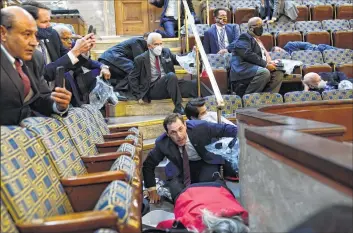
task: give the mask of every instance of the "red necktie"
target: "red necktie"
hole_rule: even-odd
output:
[[[157,56],[155,56],[156,60],[156,68],[159,73],[159,78],[161,75],[161,71],[159,61],[159,57]]]
[[[15,64],[16,69],[20,76],[22,80],[22,82],[24,86],[24,95],[25,97],[29,94],[31,86],[30,81],[27,75],[23,72],[22,67],[20,61],[16,59],[14,64]]]
[[[182,147],[183,161],[183,169],[184,181],[184,185],[187,186],[191,184],[190,169],[189,161],[187,152],[185,146]]]

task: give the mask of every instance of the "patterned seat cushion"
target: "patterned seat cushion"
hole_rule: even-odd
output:
[[[76,148],[68,132],[66,127],[59,121],[57,119],[45,117],[31,117],[23,120],[20,124],[24,127],[28,128],[34,135],[38,136],[41,141],[46,149],[46,153],[48,153],[60,177],[68,177],[86,174],[87,172],[79,153]]]
[[[326,50],[323,52],[323,56],[326,63],[331,64],[331,63],[336,64],[340,64],[353,63],[353,50],[347,49],[340,49],[336,50]]]
[[[222,116],[227,117],[227,116],[236,114],[236,111],[237,109],[242,107],[242,102],[240,97],[236,95],[222,95],[223,98],[225,106],[222,110],[221,112]],[[206,102],[205,103],[206,106],[209,111],[217,111],[217,102],[215,96],[213,95],[214,96],[209,96],[205,97]]]
[[[104,143],[104,140],[103,135],[97,123],[91,115],[87,109],[83,108],[71,108],[72,113],[77,115],[77,118],[83,118],[86,123],[87,128],[90,130],[91,134],[90,133],[91,139],[91,141],[97,144],[98,143]]]
[[[117,171],[121,170],[125,172],[127,175],[127,182],[129,182],[130,183],[132,179],[135,175],[136,167],[135,161],[130,157],[126,155],[121,155],[123,156],[118,157],[111,167],[110,171]]]
[[[282,51],[280,52],[269,52],[270,55],[272,60],[281,59],[286,59],[291,60],[291,56],[288,52]]]
[[[98,125],[103,135],[110,134],[110,131],[105,121],[103,116],[100,111],[91,105],[89,104],[85,104],[80,107],[87,109],[91,114],[92,114]]]
[[[348,30],[350,27],[349,22],[346,20],[324,20],[322,21],[323,29],[326,30],[331,31]]]
[[[327,5],[326,0],[303,0],[303,3],[306,5],[313,6],[322,5],[326,5],[326,3]]]
[[[296,6],[306,5],[303,3],[303,0],[292,0]]]
[[[330,4],[334,5],[333,4],[337,6],[340,5],[353,3],[349,0],[326,0],[326,3]]]
[[[285,23],[280,22],[276,22],[274,23],[268,23],[267,25],[268,31],[269,33],[286,32],[292,32],[296,31],[295,26],[295,24],[291,22]]]
[[[297,91],[293,92],[289,92],[284,95],[285,102],[299,102],[314,101],[318,101],[322,100],[320,93],[315,91]]]
[[[207,54],[207,57],[211,66],[212,69],[227,69],[227,68],[229,65],[226,60],[225,56],[221,54]]]
[[[350,19],[349,22],[351,30],[352,28],[353,30],[353,19]]]
[[[1,198],[6,206],[15,223],[21,223],[27,221],[31,221],[34,219],[49,217],[73,212],[72,207],[60,182],[53,165],[45,152],[45,148],[31,131],[20,127],[10,126],[1,126]]]
[[[281,95],[278,93],[254,93],[252,94],[247,94],[243,96],[243,99],[244,107],[255,107],[265,105],[275,104],[279,104],[283,103],[283,99]]]
[[[292,58],[292,60],[298,60],[303,62],[303,64],[307,65],[322,64],[324,63],[322,54],[318,51],[314,51],[309,50],[305,51],[295,51],[291,54]]]
[[[1,219],[1,233],[19,233],[14,222],[12,218],[9,214],[5,205],[4,205],[2,201],[0,201]]]
[[[323,28],[321,22],[317,21],[299,21],[295,23],[295,26],[296,30],[303,32],[321,31],[323,30]]]
[[[322,94],[323,100],[332,100],[349,99],[353,99],[353,90],[332,90],[328,91],[324,91]]]
[[[130,215],[130,207],[132,203],[132,192],[133,190],[131,186],[125,182],[121,181],[112,181],[103,192],[96,205],[94,210],[113,210],[118,216],[118,225],[122,226],[128,223]]]
[[[118,148],[117,152],[128,152],[130,153],[132,158],[134,158],[135,155],[136,157],[136,148],[135,146],[128,143],[124,143]]]
[[[84,118],[85,117],[78,117],[78,115],[72,111],[71,107],[68,112],[66,117],[61,117],[57,115],[53,115],[53,117],[57,119],[63,123],[67,128],[72,139],[73,139],[74,143],[80,154],[80,156],[95,155],[99,154],[98,153],[97,149],[93,140],[92,139],[93,135],[92,137],[93,132],[87,127],[87,124]]]
[[[259,6],[260,6],[261,2],[260,0],[250,0],[244,1],[234,0],[230,0],[230,3],[229,3],[232,9],[234,10],[238,8],[255,8]]]
[[[211,27],[207,24],[197,24],[195,25],[198,32],[199,36],[204,36],[204,33]],[[185,25],[183,25],[180,29],[180,31],[181,35],[185,35]],[[191,28],[189,25],[188,30],[188,35],[191,36],[193,35],[193,33]]]
[[[133,135],[129,134],[131,135],[126,136],[125,140],[132,140],[135,142],[133,144],[136,146],[142,146],[140,145],[140,141],[138,137],[139,136]]]

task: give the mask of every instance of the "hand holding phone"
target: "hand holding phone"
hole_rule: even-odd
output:
[[[55,85],[55,87],[65,88],[65,70],[63,66],[60,66],[56,68]]]

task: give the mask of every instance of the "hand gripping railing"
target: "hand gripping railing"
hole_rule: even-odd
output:
[[[188,24],[190,26],[196,41],[196,59],[198,74],[197,73],[198,85],[198,93],[200,97],[200,73],[199,75],[200,68],[199,53],[201,56],[201,61],[202,59],[204,65],[212,87],[212,89],[216,98],[217,106],[217,111],[218,123],[222,122],[221,121],[221,111],[224,107],[224,101],[221,94],[215,78],[211,67],[205,52],[200,38],[194,22],[194,18],[191,13],[188,5],[186,0],[183,0],[183,4],[185,12],[185,31],[186,41],[188,41]],[[187,49],[188,47],[189,46],[187,42]]]

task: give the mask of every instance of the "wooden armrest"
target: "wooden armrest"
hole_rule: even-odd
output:
[[[135,135],[135,133],[133,132],[119,132],[115,133],[104,135],[103,136],[104,139],[113,139],[118,138],[125,137],[129,135]]]
[[[99,172],[90,174],[86,174],[78,176],[66,178],[61,178],[61,183],[64,187],[73,186],[88,185],[102,183],[110,182],[114,180],[125,180],[126,176],[125,172],[121,171],[107,171],[103,172]]]
[[[128,143],[133,145],[134,143],[134,141],[132,140],[115,140],[117,141],[113,141],[102,143],[100,143],[96,144],[96,147],[99,148],[114,147],[116,147],[122,145],[124,143]]]
[[[81,156],[82,161],[85,163],[89,163],[98,162],[102,161],[115,160],[122,155],[132,156],[131,155],[129,152],[110,152],[108,153],[103,153],[93,156]]]
[[[111,133],[122,132],[126,131],[133,127],[139,128],[137,127],[139,126],[131,125],[133,126],[122,127],[112,126],[108,126],[109,129]]]
[[[88,232],[96,230],[102,228],[108,228],[117,229],[117,225],[118,217],[116,213],[110,209],[106,211],[92,211],[76,213],[69,214],[52,217],[41,219],[32,220],[32,222],[28,222],[17,224],[17,228],[18,227],[22,233],[52,233],[77,232]]]

